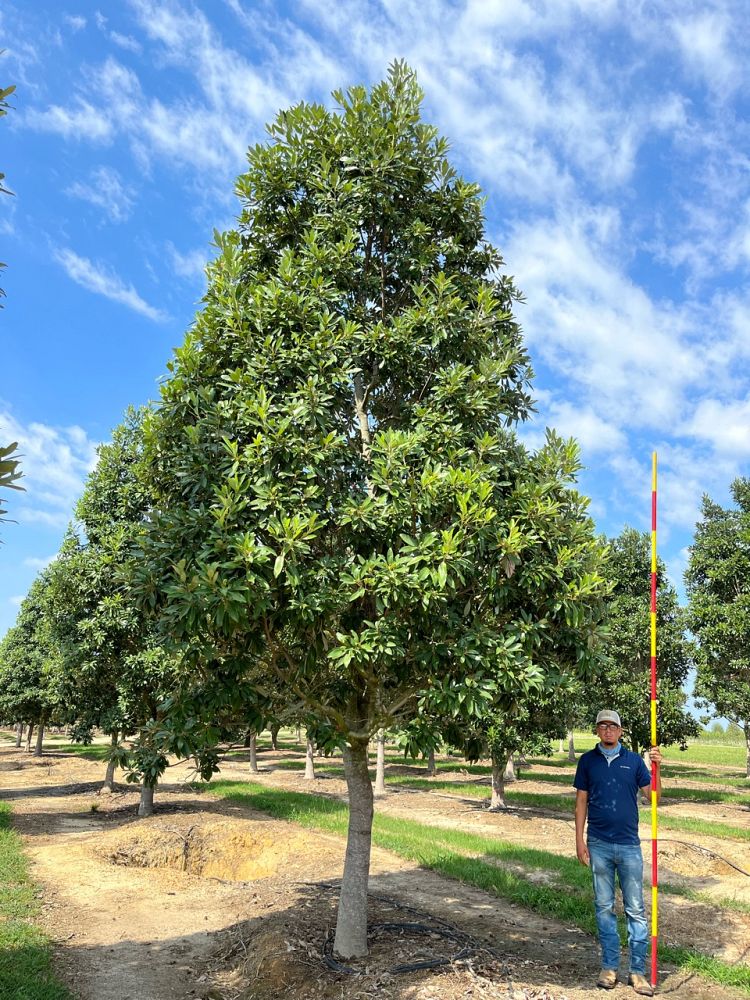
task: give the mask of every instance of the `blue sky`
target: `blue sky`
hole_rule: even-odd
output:
[[[130,0],[96,5],[82,0],[5,0],[0,13],[1,85],[17,84],[13,110],[0,124],[0,166],[16,196],[0,198],[5,309],[0,315],[0,441],[20,440],[27,492],[9,497],[16,524],[3,525],[0,553],[0,635],[9,625],[36,572],[55,554],[99,442],[106,440],[127,406],[154,398],[171,350],[180,343],[200,299],[213,229],[231,227],[237,210],[232,183],[275,110],[303,99],[327,101],[335,87],[378,81],[396,56],[415,66],[426,93],[425,113],[452,141],[454,163],[487,194],[488,230],[528,300],[519,311],[535,367],[539,417],[522,433],[533,444],[548,424],[579,439],[586,468],[581,481],[600,529],[614,535],[626,523],[649,529],[650,452],[660,452],[660,551],[679,582],[703,491],[726,501],[731,478],[750,471],[750,74],[748,13],[741,3],[664,0],[433,0],[306,0],[285,4],[261,0]]]

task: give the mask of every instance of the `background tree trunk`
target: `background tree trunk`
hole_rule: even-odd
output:
[[[26,752],[31,752],[31,746],[32,734],[34,729],[34,725],[31,721],[28,725],[26,739]]]
[[[434,748],[430,748],[428,753],[427,768],[427,772],[428,776],[437,776],[437,769],[435,757],[435,753]]]
[[[746,750],[746,776],[750,779],[750,728],[745,728]]]
[[[280,728],[279,724],[270,728],[272,748],[276,752],[278,749],[278,736]]]
[[[296,734],[296,740],[297,744],[301,744],[301,727],[297,725]]]
[[[150,817],[154,811],[154,786],[150,786],[143,783],[141,785],[141,793],[138,814],[139,817]]]
[[[315,780],[314,757],[314,744],[308,733],[306,743],[306,752],[304,778],[306,780]]]
[[[514,757],[511,754],[507,762],[504,773],[504,782],[513,782],[517,780]]]
[[[248,744],[249,750],[249,765],[251,773],[258,773],[257,754],[257,734],[254,730],[249,733],[249,740]]]
[[[44,733],[44,724],[40,723],[37,730],[37,734],[35,747],[34,752],[34,756],[41,756],[42,754]]]
[[[376,755],[376,775],[374,793],[378,797],[386,794],[385,775],[384,776],[385,762],[385,731],[381,729],[377,732]]]
[[[573,731],[572,729],[568,731],[567,737],[568,739],[568,761],[576,761],[576,755],[574,743],[574,738]]]
[[[497,811],[504,810],[506,807],[504,796],[504,774],[507,763],[507,758],[492,755],[492,787],[491,800],[489,808],[490,811]]]
[[[344,870],[337,919],[334,950],[345,959],[367,955],[367,894],[370,859],[373,810],[373,792],[368,769],[367,744],[363,740],[345,746],[343,755],[349,802],[349,825]]]
[[[113,757],[108,762],[104,783],[100,791],[104,793],[112,793],[114,785],[114,776],[116,768],[116,761]],[[116,729],[111,735],[111,748],[113,749],[117,746],[119,733]]]
[[[16,734],[15,747],[20,749],[22,741],[24,730],[24,725],[22,722],[17,724],[16,730]]]
[[[563,739],[559,739],[559,745],[558,752],[562,754],[564,751],[564,743]]]

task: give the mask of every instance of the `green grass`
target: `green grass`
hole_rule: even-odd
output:
[[[593,935],[595,926],[589,873],[573,859],[519,846],[474,834],[428,826],[412,821],[377,813],[373,823],[373,843],[402,857],[525,907],[535,912],[571,923]],[[231,801],[257,809],[280,819],[297,822],[304,827],[346,835],[348,808],[338,800],[305,793],[282,791],[251,783],[222,780],[212,783],[212,792]],[[690,949],[661,946],[661,959],[701,974],[708,979],[737,987],[750,995],[750,967],[730,964],[701,954]],[[532,870],[545,870],[551,875],[546,884],[531,881],[523,874]],[[511,866],[521,867],[521,872],[514,871]]]
[[[0,920],[0,1000],[74,1000],[68,990],[56,980],[51,970],[51,946],[48,938],[31,922],[39,910],[33,883],[29,879],[27,862],[22,852],[20,838],[10,827],[10,806],[0,801]]]
[[[61,752],[74,754],[83,758],[96,761],[105,761],[109,758],[110,744],[98,744],[86,745],[74,743],[64,743],[62,744],[52,744],[48,745],[47,749]]]

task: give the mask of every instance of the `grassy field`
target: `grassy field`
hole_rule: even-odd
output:
[[[27,862],[22,852],[20,838],[10,827],[10,806],[0,800],[0,927],[0,1000],[73,1000],[72,994],[56,980],[51,971],[51,949],[49,939],[32,923],[39,909],[34,886],[29,878]]]
[[[590,874],[573,859],[466,832],[435,827],[376,812],[373,827],[373,843],[422,866],[476,887],[536,912],[574,925],[592,935],[596,934]],[[211,783],[210,793],[264,812],[277,818],[296,822],[306,827],[343,836],[346,832],[348,808],[338,800],[308,793],[281,791],[250,782],[218,780]],[[683,969],[695,971],[713,981],[737,987],[750,996],[750,967],[721,961],[688,948],[661,946],[660,953],[662,959]],[[528,874],[542,869],[553,876],[544,885],[531,880]],[[625,930],[620,926],[621,935],[625,941]]]

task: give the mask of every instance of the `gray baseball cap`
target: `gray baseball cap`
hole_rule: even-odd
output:
[[[617,712],[609,710],[602,710],[598,712],[596,719],[596,726],[603,722],[610,722],[614,723],[619,727],[621,727],[621,722],[619,714]]]

